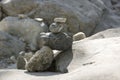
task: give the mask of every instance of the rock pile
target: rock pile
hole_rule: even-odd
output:
[[[20,69],[25,69],[31,72],[38,71],[44,71],[46,70],[51,66],[54,59],[54,55],[52,50],[59,50],[63,52],[67,50],[71,49],[72,43],[72,37],[68,35],[68,34],[63,31],[64,27],[65,27],[64,24],[66,22],[66,18],[56,18],[54,19],[54,23],[52,23],[49,28],[50,32],[44,33],[46,32],[42,33],[39,33],[41,34],[37,36],[37,43],[38,47],[40,50],[35,51],[35,54],[30,54],[23,52],[25,54],[23,55],[20,54],[18,58],[17,64],[17,68]],[[41,18],[36,18],[34,19],[40,22],[41,24],[41,21],[44,26],[44,23],[42,21],[44,20]],[[53,25],[55,23],[54,27]],[[62,70],[61,72],[63,72]]]

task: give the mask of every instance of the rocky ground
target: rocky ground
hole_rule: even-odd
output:
[[[28,0],[30,1],[22,0],[1,0],[0,3],[0,80],[9,80],[7,79],[16,80],[22,80],[20,79],[27,80],[120,80],[120,73],[119,69],[120,65],[119,60],[120,62],[120,48],[119,50],[120,44],[120,1],[118,0]]]

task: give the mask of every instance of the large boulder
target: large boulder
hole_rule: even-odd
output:
[[[72,49],[73,55],[70,55],[72,60],[68,67],[68,69],[69,73],[63,74],[50,72],[32,73],[28,73],[24,71],[12,70],[0,70],[0,78],[1,80],[12,79],[20,79],[29,80],[29,79],[33,80],[37,79],[37,80],[41,79],[39,80],[120,80],[120,71],[119,69],[120,65],[119,60],[120,62],[120,53],[119,55],[120,49],[119,50],[120,44],[120,37],[116,37],[114,38],[96,39],[97,40],[82,41],[74,42],[73,45]],[[63,59],[63,62],[61,62],[62,65],[60,66],[64,66],[64,62],[66,63],[68,60],[68,58],[66,54],[66,58]],[[19,77],[14,77],[14,76],[18,76]],[[60,60],[62,61],[62,59]]]
[[[24,14],[29,12],[34,9],[38,6],[36,2],[37,1],[31,0],[28,1],[24,0],[2,0],[1,3],[3,9],[5,13],[6,14],[10,16],[14,16],[20,14]],[[20,5],[22,6],[17,6]]]
[[[3,10],[7,15],[12,16],[10,15],[14,16],[18,14],[25,14],[31,17],[32,18],[41,17],[45,19],[46,23],[50,24],[52,23],[54,18],[57,17],[63,17],[67,18],[67,20],[66,24],[68,27],[68,31],[74,34],[75,33],[81,31],[83,31],[87,36],[91,34],[91,31],[92,33],[94,29],[97,24],[98,22],[99,24],[100,18],[101,18],[103,14],[103,9],[104,11],[105,7],[104,3],[100,0],[93,1],[91,0],[46,0],[28,0],[30,1],[22,0],[4,0],[1,2]],[[22,6],[17,6],[20,5]]]
[[[85,39],[86,40],[91,40],[96,39],[107,38],[116,37],[120,37],[120,28],[111,28],[113,29],[108,29],[97,33]]]
[[[62,51],[70,49],[72,45],[72,39],[68,34],[60,32],[61,33],[53,33],[49,32],[51,33],[41,33],[39,37],[38,36],[39,40],[38,38],[38,44],[40,48],[44,45],[49,46],[51,49],[56,50],[64,50]]]
[[[71,73],[66,76],[68,76],[66,80],[97,80],[95,79],[100,80],[119,80],[120,78],[118,75],[120,74],[119,72],[120,62],[119,64],[120,57],[119,50],[120,52],[119,46],[120,48],[119,40],[120,42],[120,37],[117,37],[113,38],[99,39],[87,41],[79,41],[74,43],[73,46],[73,51],[74,55],[73,60],[70,65],[69,68],[70,71],[72,71]],[[65,79],[63,78],[60,80],[64,80]]]
[[[49,68],[52,62],[54,57],[53,52],[49,47],[45,46],[44,46],[40,49],[42,50],[37,51],[29,61],[27,62],[26,67],[27,71],[33,72],[44,71]]]
[[[38,36],[40,32],[46,32],[48,31],[48,27],[43,23],[41,23],[39,22],[24,16],[22,17],[7,17],[0,22],[1,27],[0,25],[0,31],[4,31],[14,36],[27,43],[31,50],[36,50],[37,46],[37,42],[36,44],[37,40],[37,36]]]
[[[96,27],[93,32],[92,34],[94,34],[101,31],[111,28],[116,28],[120,26],[120,22],[119,24],[120,20],[120,8],[119,10],[120,5],[120,1],[118,0],[101,0],[106,6],[106,8],[103,13],[103,17],[102,15],[100,22],[96,25]],[[91,0],[93,1],[95,0]]]
[[[21,41],[14,37],[5,32],[1,31],[0,32],[0,58],[3,57],[11,57],[13,55],[17,56],[19,52],[25,49],[25,44]]]

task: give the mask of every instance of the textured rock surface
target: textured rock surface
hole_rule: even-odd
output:
[[[33,52],[28,52],[26,53],[25,53],[24,57],[27,61],[31,60],[29,59],[32,58],[33,54]]]
[[[120,1],[118,0],[114,1],[116,0],[83,0],[68,0],[48,0],[50,1],[42,0],[31,0],[27,1],[23,0],[4,0],[0,3],[2,3],[2,8],[4,13],[10,16],[11,15],[15,16],[19,14],[25,14],[31,17],[32,18],[40,17],[44,18],[46,23],[50,24],[52,23],[54,18],[57,17],[63,17],[67,18],[67,20],[66,24],[68,27],[68,31],[72,33],[76,33],[81,31],[85,33],[87,36],[98,32],[107,29],[117,27],[119,27],[120,23],[119,24],[120,20],[119,14],[120,16],[120,11],[119,7],[120,5]],[[17,6],[17,5],[21,5],[22,6]]]
[[[48,31],[48,27],[46,26],[40,26],[42,25],[38,22],[32,19],[28,18],[19,19],[18,17],[7,17],[0,22],[1,27],[0,25],[0,31],[4,31],[14,36],[19,38],[21,40],[27,43],[31,50],[35,50],[37,47],[37,43],[36,45],[37,40],[37,36],[38,36],[40,32],[47,32]]]
[[[25,62],[24,56],[18,56],[17,61],[17,69],[20,69],[25,70],[26,60]]]
[[[93,30],[93,34],[99,32],[99,31],[103,31],[103,30],[111,28],[115,28],[119,27],[120,23],[119,24],[120,20],[120,13],[119,9],[118,9],[120,5],[120,1],[118,0],[102,0],[105,5],[106,5],[106,9],[104,11],[103,16],[102,16],[100,21],[97,25],[94,31]],[[93,0],[92,0],[93,2],[95,1]]]
[[[25,44],[16,38],[12,36],[7,33],[0,31],[0,58],[3,57],[11,57],[12,55],[16,55],[17,56],[20,51],[25,49]]]
[[[21,69],[25,70],[25,66],[26,64],[30,59],[33,55],[33,53],[32,52],[28,52],[26,53],[25,51],[21,51],[19,54],[18,58],[17,59],[17,69]]]
[[[45,46],[44,46],[40,49],[42,50],[37,51],[33,56],[28,62],[26,65],[26,69],[31,72],[41,71],[45,71],[48,67],[49,68],[52,62],[54,57],[53,52],[49,47]]]
[[[34,9],[38,6],[36,2],[37,0],[36,1],[32,0],[30,0],[26,2],[26,0],[21,0],[23,1],[19,0],[2,0],[1,5],[2,3],[2,7],[5,13],[10,16],[14,16],[20,14],[24,14],[29,12]],[[17,6],[20,5],[22,6]]]
[[[104,3],[100,0],[92,1],[94,0],[73,0],[75,1],[71,0],[48,0],[50,1],[42,0],[28,0],[30,1],[22,0],[3,0],[2,3],[3,11],[8,15],[9,15],[26,14],[33,18],[40,17],[44,18],[47,23],[50,24],[52,23],[54,18],[57,17],[63,17],[67,18],[67,20],[66,24],[68,27],[68,31],[72,33],[75,33],[80,31],[84,32],[88,35],[92,33],[97,23],[99,23],[100,20],[104,12],[102,11],[106,8],[105,7]],[[17,6],[20,5],[22,6]]]
[[[68,32],[67,29],[68,31],[67,27],[68,28],[64,23],[52,23],[49,28],[50,32],[55,33],[64,32]]]
[[[56,33],[58,34],[50,33],[42,33],[41,36],[40,35],[38,40],[40,41],[38,41],[39,47],[43,47],[41,46],[46,45],[50,47],[51,49],[56,50],[66,50],[71,48],[72,44],[72,38],[68,35],[65,33]]]
[[[73,36],[73,40],[76,41],[86,38],[86,37],[85,33],[81,32],[79,32],[74,35]]]

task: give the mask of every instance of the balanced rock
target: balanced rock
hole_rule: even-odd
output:
[[[54,21],[55,22],[51,24],[49,28],[49,30],[53,33],[66,32],[67,31],[67,27],[64,23],[66,22],[66,18],[55,18]]]
[[[23,69],[24,71],[26,63],[26,62],[24,58],[25,52],[23,51],[22,50],[19,54],[18,58],[17,59],[17,69]]]
[[[49,47],[45,46],[44,46],[40,49],[42,50],[37,51],[30,60],[29,62],[28,60],[28,64],[27,62],[26,67],[27,71],[32,72],[40,71],[44,71],[49,68],[52,62],[54,57],[53,52]]]
[[[76,41],[86,38],[86,37],[85,33],[81,32],[79,32],[74,35],[73,36],[73,40]]]
[[[65,23],[67,19],[65,18],[56,18],[55,17],[54,22]]]
[[[44,45],[49,46],[51,49],[56,50],[65,50],[69,49],[72,45],[72,38],[65,33],[56,33],[58,34],[50,33],[42,33],[39,38],[38,41],[39,39],[38,43],[40,48]]]
[[[53,33],[66,32],[68,32],[67,28],[68,28],[66,24],[62,23],[52,23],[49,28],[49,30]]]

